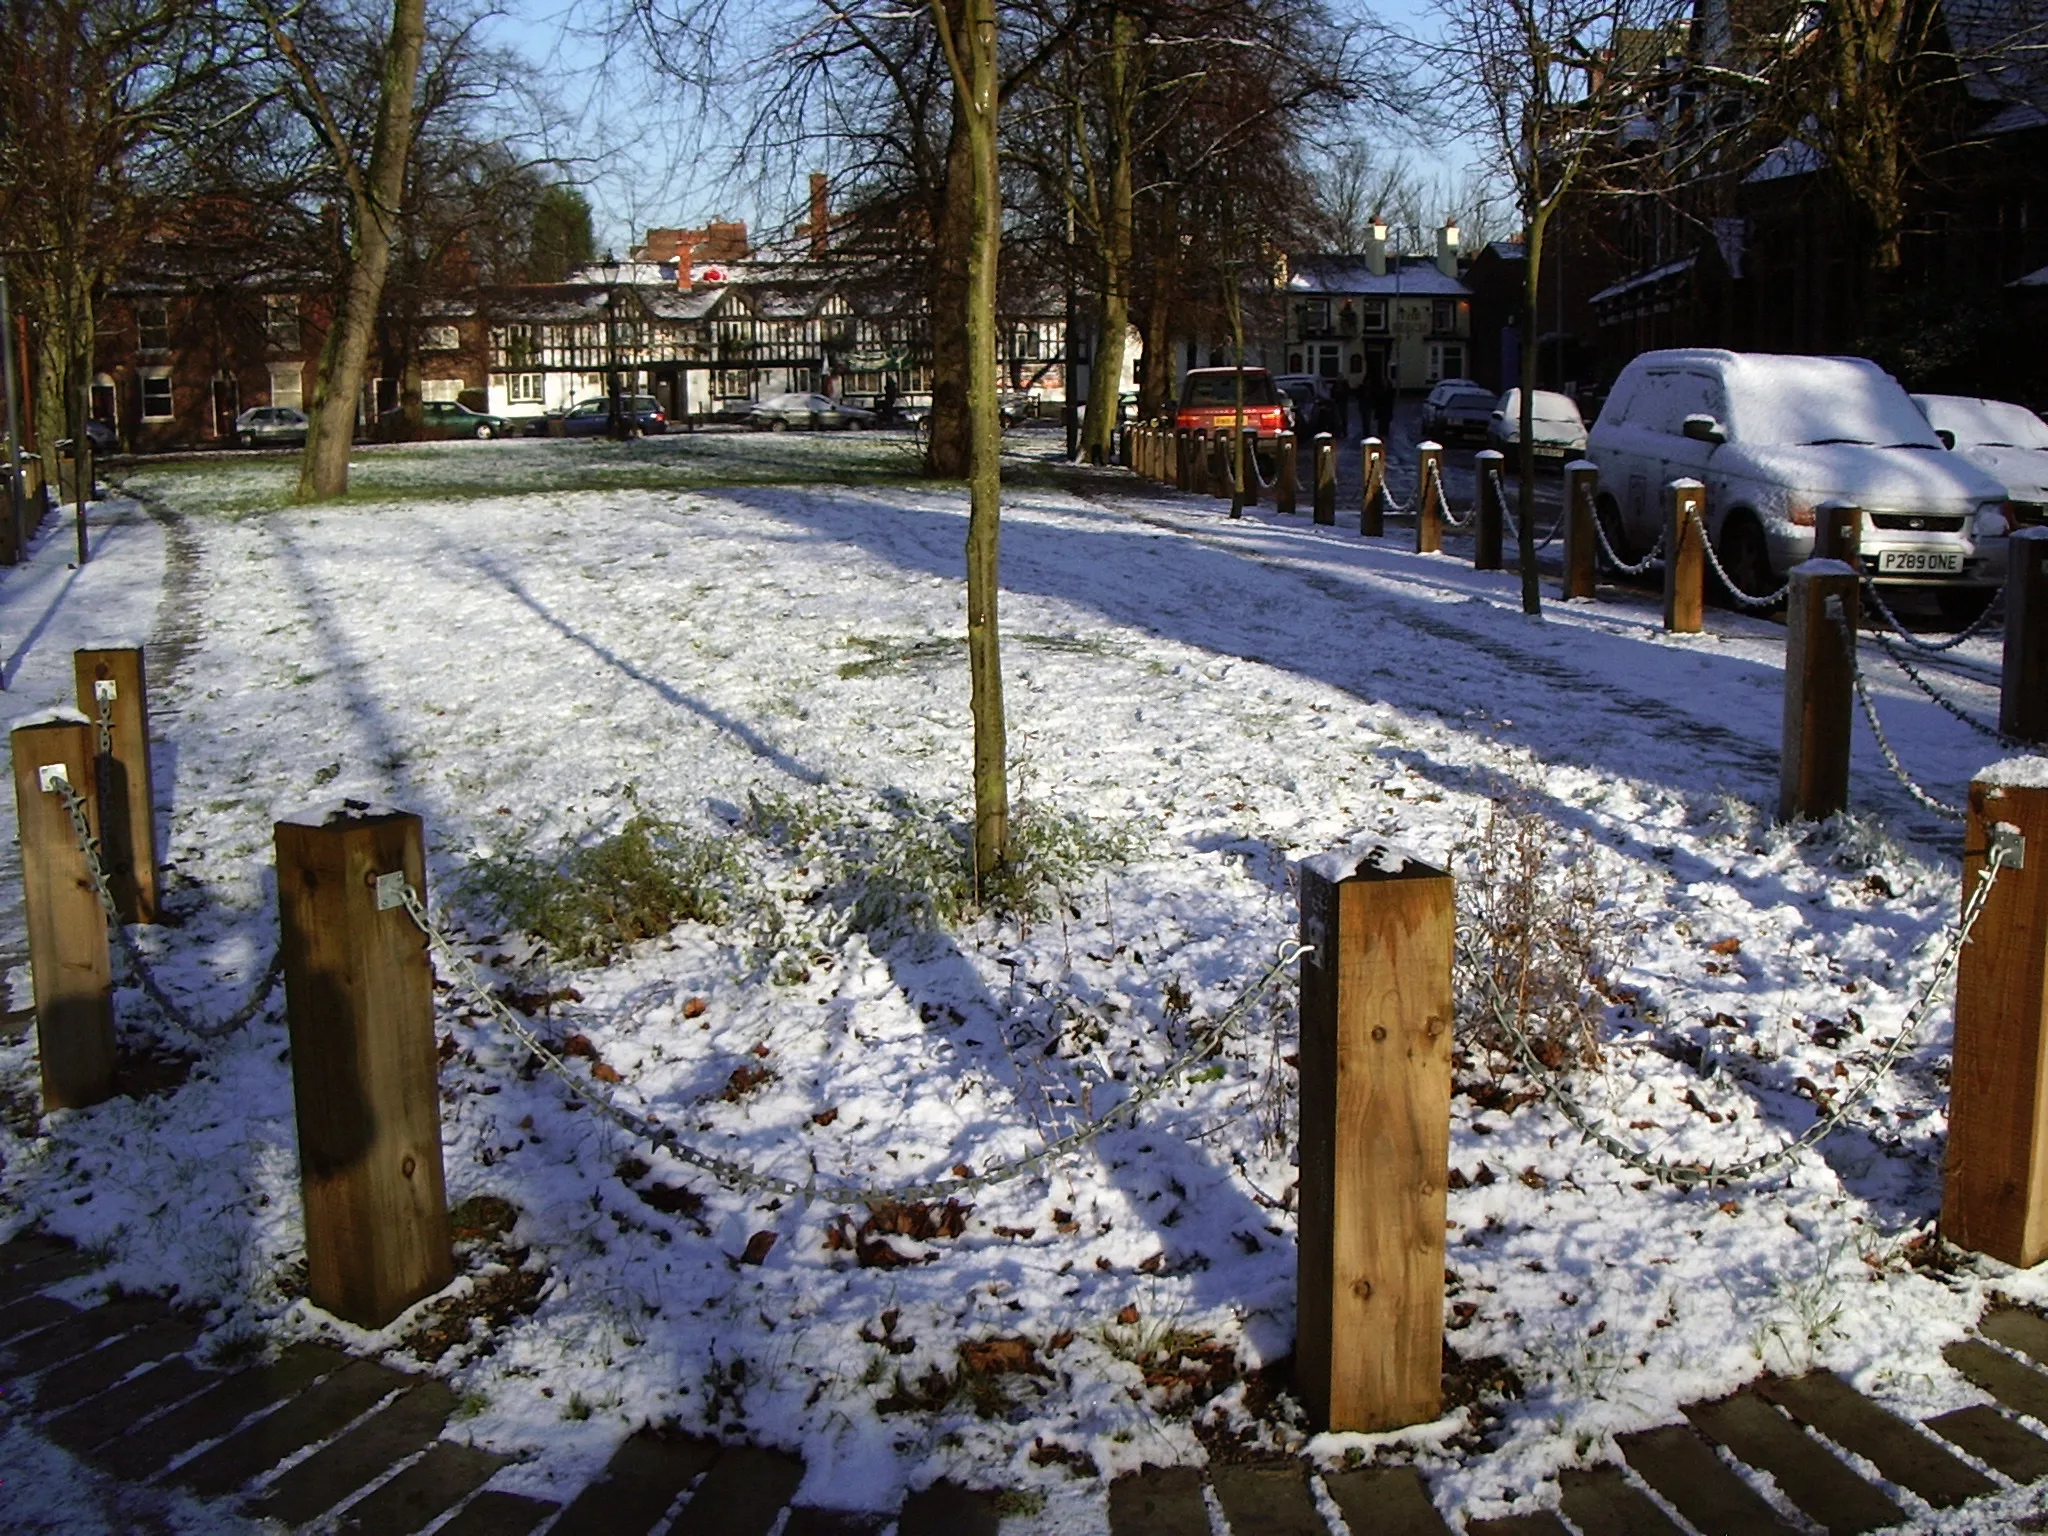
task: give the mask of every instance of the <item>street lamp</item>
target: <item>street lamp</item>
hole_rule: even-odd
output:
[[[620,393],[617,323],[618,284],[621,267],[609,249],[600,265],[606,280],[605,320],[606,334],[608,415],[607,435],[614,440],[623,440],[627,435]]]

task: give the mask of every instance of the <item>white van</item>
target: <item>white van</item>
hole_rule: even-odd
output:
[[[1665,524],[1668,481],[1689,476],[1705,484],[1707,534],[1735,585],[1756,596],[1776,590],[1789,567],[1812,555],[1816,507],[1841,499],[1864,509],[1861,545],[1865,566],[1879,582],[1931,588],[1951,617],[1972,617],[2005,576],[2006,490],[1998,481],[1949,452],[1896,379],[1864,359],[1738,353],[1717,349],[1678,349],[1643,353],[1624,367],[1589,434],[1589,456],[1599,465],[1598,513],[1624,559],[1655,545]]]

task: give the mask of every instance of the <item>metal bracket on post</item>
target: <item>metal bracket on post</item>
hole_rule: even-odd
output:
[[[40,765],[38,772],[38,780],[41,793],[59,793],[70,787],[64,764],[59,763]]]
[[[2019,827],[2005,823],[1992,823],[1988,830],[1988,854],[1994,856],[2008,869],[2021,870],[2025,868],[2026,838]]]
[[[112,703],[118,698],[118,686],[114,679],[96,679],[94,683],[94,697],[97,702]]]
[[[405,905],[406,880],[402,870],[376,875],[373,880],[375,892],[376,910],[381,911],[397,909]]]

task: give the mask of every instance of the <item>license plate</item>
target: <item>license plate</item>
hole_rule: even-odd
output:
[[[1893,550],[1880,551],[1879,562],[1879,573],[1949,574],[1958,575],[1962,573],[1963,557],[1961,550]]]

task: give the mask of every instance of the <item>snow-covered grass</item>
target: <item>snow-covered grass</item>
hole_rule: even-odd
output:
[[[1266,515],[1226,524],[1210,505],[1024,464],[1005,505],[1003,614],[1014,797],[1050,852],[1035,903],[989,911],[959,885],[969,774],[959,487],[857,483],[901,443],[734,437],[776,481],[829,454],[835,485],[649,483],[632,475],[720,476],[688,438],[614,446],[515,442],[364,454],[349,504],[278,507],[283,468],[235,461],[134,470],[131,484],[194,515],[200,642],[154,700],[175,927],[144,933],[165,980],[209,1016],[229,1013],[271,952],[273,820],[348,796],[425,817],[431,905],[543,1032],[698,1149],[792,1180],[896,1186],[1023,1154],[1117,1104],[1248,991],[1296,931],[1294,860],[1373,836],[1463,872],[1501,860],[1481,843],[1495,806],[1556,829],[1549,880],[1591,873],[1600,1062],[1575,1079],[1579,1097],[1651,1154],[1728,1161],[1798,1133],[1902,1024],[1958,906],[1956,861],[1860,746],[1855,817],[1827,826],[1772,826],[1782,630],[1723,613],[1715,637],[1665,638],[1646,604],[1557,607],[1530,623],[1507,580]],[[871,1213],[729,1190],[612,1128],[458,991],[439,1000],[450,1199],[509,1201],[516,1224],[466,1240],[457,1284],[374,1337],[340,1326],[305,1302],[288,1053],[279,1009],[220,1043],[182,1041],[124,988],[124,1029],[186,1045],[196,1059],[181,1086],[7,1132],[0,1232],[40,1224],[103,1250],[111,1283],[164,1288],[208,1309],[230,1348],[318,1335],[422,1359],[450,1377],[478,1442],[531,1455],[498,1483],[562,1497],[643,1421],[800,1449],[809,1501],[872,1509],[941,1474],[1008,1490],[1022,1530],[1100,1530],[1104,1479],[1147,1462],[1201,1461],[1205,1437],[1302,1447],[1280,1367],[1293,1345],[1295,1017],[1291,980],[1254,1000],[1229,1047],[1081,1155],[966,1198],[970,1213]],[[1994,1292],[2048,1300],[2041,1281],[1936,1246],[1949,1018],[1943,1005],[1850,1124],[1776,1182],[1677,1193],[1587,1146],[1468,1032],[1452,1112],[1448,1339],[1485,1392],[1411,1433],[1307,1441],[1326,1465],[1391,1454],[1418,1462],[1444,1510],[1490,1514],[1555,1497],[1550,1475],[1763,1372],[1826,1364],[1909,1415],[1977,1399],[1938,1359]],[[718,856],[723,905],[595,964],[555,962],[504,924],[502,871],[559,865],[645,814]],[[24,708],[62,700],[70,645],[154,624],[159,534],[119,501],[101,507],[100,558],[67,574],[60,532],[0,588],[10,635],[49,616],[8,677]],[[1950,799],[1985,754],[1925,701],[1888,687],[1880,702],[1908,760]],[[428,1350],[423,1327],[452,1303],[484,1314],[474,1335]],[[6,1092],[34,1093],[29,1042],[0,1048]],[[1927,1530],[1975,1528],[1915,1507]]]

